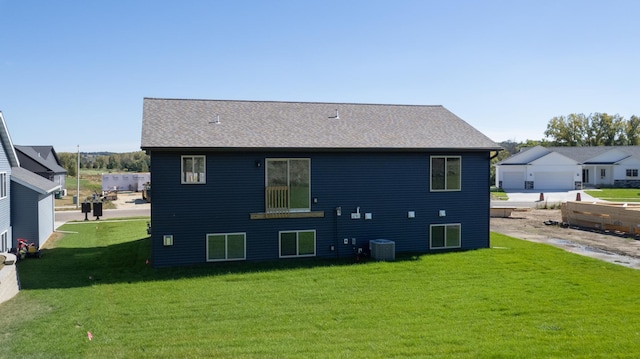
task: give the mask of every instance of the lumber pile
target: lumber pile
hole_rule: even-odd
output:
[[[510,217],[513,212],[524,212],[532,210],[530,208],[512,207],[501,206],[497,206],[495,207],[490,207],[490,217],[493,217],[506,218]]]
[[[569,201],[561,205],[561,213],[563,223],[573,226],[585,227],[599,230],[620,232],[632,235],[636,235],[640,234],[640,204],[636,203],[620,203],[600,202],[594,203],[575,201]]]

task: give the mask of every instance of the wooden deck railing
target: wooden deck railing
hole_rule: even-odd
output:
[[[265,212],[277,214],[278,213],[289,213],[289,186],[267,186],[265,192],[266,197],[265,200]]]

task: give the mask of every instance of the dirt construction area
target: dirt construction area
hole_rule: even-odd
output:
[[[565,228],[558,224],[562,222],[560,209],[532,209],[528,211],[516,211],[506,218],[490,218],[491,231],[522,239],[556,246],[571,252],[595,258],[640,270],[640,238],[611,232],[598,231],[571,227]]]

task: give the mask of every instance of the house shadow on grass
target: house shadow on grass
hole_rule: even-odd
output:
[[[36,289],[73,288],[104,284],[133,283],[147,281],[160,281],[234,274],[253,273],[335,266],[365,265],[377,262],[369,258],[357,260],[353,257],[336,259],[318,258],[306,258],[253,262],[246,261],[206,263],[190,266],[163,268],[153,268],[148,260],[150,253],[150,237],[108,246],[84,248],[71,248],[59,247],[41,250],[41,259],[29,258],[18,262],[21,289],[26,290]],[[422,254],[403,253],[396,255],[396,262],[418,260]]]

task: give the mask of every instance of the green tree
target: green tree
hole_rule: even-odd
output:
[[[116,170],[121,169],[121,161],[119,157],[114,154],[113,154],[108,157],[107,169]]]
[[[609,115],[606,113],[594,113],[589,116],[589,127],[587,133],[589,138],[586,138],[588,145],[595,146],[606,146],[623,145],[625,142],[625,130],[624,119],[619,115]]]
[[[75,177],[77,173],[77,154],[75,153],[58,153],[58,157],[60,160],[61,166],[67,171],[67,175],[70,176]]]
[[[636,145],[640,145],[640,118],[634,114],[624,125],[624,129],[626,141],[626,144],[634,146]]]
[[[585,144],[589,127],[589,122],[587,117],[583,114],[571,114],[566,117],[563,116],[555,117],[550,120],[544,133],[546,137],[552,139],[551,143],[557,146],[580,146]]]

